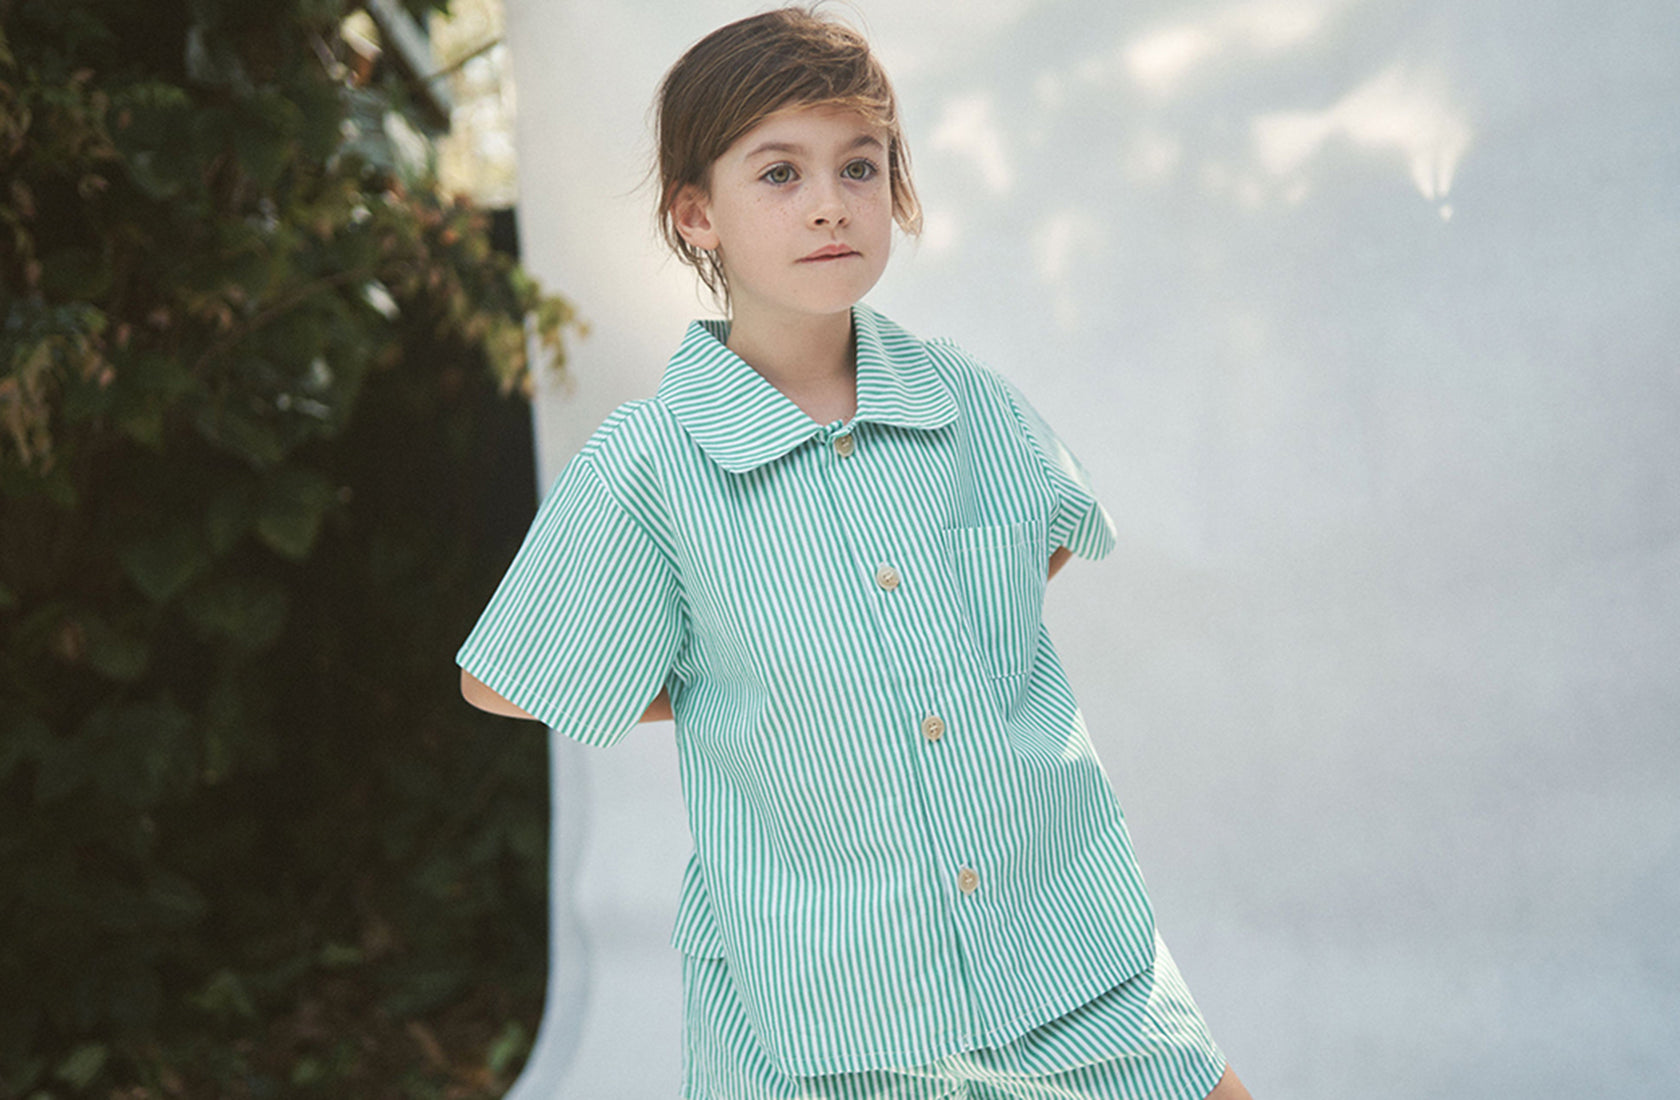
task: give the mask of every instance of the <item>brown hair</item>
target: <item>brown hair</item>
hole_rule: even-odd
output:
[[[921,231],[921,209],[911,180],[908,147],[897,116],[896,101],[888,77],[861,34],[845,24],[816,15],[814,8],[785,7],[727,24],[691,46],[665,75],[658,90],[656,126],[660,188],[657,216],[661,236],[681,260],[695,268],[704,283],[725,306],[729,291],[719,255],[696,248],[682,238],[675,224],[674,205],[685,185],[708,190],[712,165],[736,140],[772,114],[791,107],[837,106],[856,110],[888,132],[888,171],[894,220],[907,235]]]

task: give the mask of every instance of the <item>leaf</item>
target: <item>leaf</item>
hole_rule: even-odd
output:
[[[399,1017],[424,1014],[458,997],[471,979],[471,973],[467,967],[456,965],[439,965],[428,967],[417,965],[396,969],[391,976],[393,988],[384,999],[383,1004],[387,1012]]]
[[[524,1027],[517,1021],[509,1021],[489,1049],[486,1056],[486,1065],[492,1075],[499,1078],[517,1060],[524,1057],[529,1048],[529,1037]]]
[[[278,471],[270,480],[258,509],[257,528],[259,537],[279,554],[293,561],[306,558],[313,546],[326,510],[337,497],[336,488],[323,475],[310,470],[290,468]]]
[[[118,357],[114,361],[117,382],[113,389],[111,415],[119,430],[136,441],[157,449],[162,442],[166,412],[199,384],[179,358],[147,351]]]
[[[149,403],[135,403],[116,413],[114,419],[119,430],[130,439],[154,450],[160,450],[162,445],[164,420],[162,407]]]
[[[133,541],[118,552],[125,573],[141,592],[155,603],[164,603],[177,594],[209,564],[209,556],[195,528],[178,522],[158,534]]]
[[[77,740],[83,749],[99,789],[106,797],[138,809],[155,806],[173,792],[186,787],[197,772],[197,753],[190,736],[193,722],[185,712],[165,699],[94,710],[82,725]]]
[[[44,806],[57,801],[79,788],[88,778],[88,752],[78,741],[71,739],[56,739],[38,749],[34,796],[37,805]]]
[[[289,612],[289,598],[283,586],[267,577],[225,578],[196,588],[183,599],[182,607],[190,622],[206,640],[228,642],[248,652],[258,652],[272,645],[283,627]]]
[[[224,36],[213,32],[208,33],[205,23],[194,22],[188,29],[185,56],[187,75],[193,81],[210,86],[231,88],[238,92],[249,93],[252,83],[238,55]]]
[[[242,124],[233,131],[233,147],[247,174],[255,184],[265,190],[271,188],[282,173],[293,154],[295,136],[302,128],[302,118],[297,108],[274,89],[265,89],[243,103]]]
[[[228,485],[217,491],[208,504],[205,516],[205,533],[212,554],[219,557],[229,552],[252,525],[254,514],[250,487],[242,483]]]
[[[109,1050],[104,1044],[90,1042],[78,1046],[55,1070],[55,1076],[77,1088],[87,1088],[103,1069],[108,1056]]]
[[[202,781],[209,786],[226,780],[236,764],[235,747],[256,724],[248,711],[240,689],[232,678],[222,677],[214,681],[199,713],[202,753]]]
[[[143,1029],[154,1021],[163,1001],[162,983],[156,969],[146,961],[136,958],[130,958],[113,966],[103,982],[107,1016],[119,1029]]]
[[[37,498],[48,502],[67,512],[75,507],[80,498],[77,486],[68,468],[62,464],[56,464],[47,469],[27,469],[15,460],[0,461],[0,497],[7,497],[21,502]]]
[[[113,627],[97,614],[88,612],[79,619],[85,638],[85,659],[92,668],[111,679],[121,682],[133,682],[143,674],[149,662],[149,646],[145,640],[128,635]]]
[[[204,438],[213,444],[237,455],[259,469],[274,466],[284,458],[287,450],[272,426],[255,417],[225,408],[205,407],[195,418],[195,427]]]
[[[326,1071],[322,1062],[314,1056],[304,1055],[294,1064],[290,1076],[290,1082],[294,1087],[305,1088],[318,1084],[326,1078]]]
[[[131,155],[127,163],[129,177],[139,190],[149,198],[160,201],[172,198],[188,181],[182,170],[181,162],[156,150],[140,150]]]
[[[39,1080],[46,1069],[46,1060],[39,1057],[27,1057],[13,1063],[14,1075],[8,1084],[20,1094]],[[52,1100],[52,1095],[43,1090],[30,1094],[30,1100]]]
[[[122,371],[139,391],[168,400],[177,399],[195,390],[200,384],[180,357],[145,351],[135,355],[124,363]]]
[[[195,171],[204,163],[193,155],[188,139],[187,127],[194,113],[194,103],[185,90],[162,80],[143,80],[114,89],[111,102],[112,112],[127,119],[128,124],[113,131],[113,143],[122,155],[129,178],[144,195],[153,200],[168,200],[193,183]]]
[[[242,979],[233,971],[225,968],[216,972],[197,993],[190,996],[189,1001],[196,1007],[217,1019],[224,1020],[233,1018],[254,1019],[257,1014],[256,1007]]]
[[[24,711],[19,707],[7,707],[6,720],[0,728],[0,780],[5,780],[21,762],[37,758],[44,752],[50,750],[53,740],[50,729],[37,715]]]
[[[186,927],[197,923],[206,912],[207,904],[203,894],[193,882],[181,876],[161,870],[151,878],[146,887],[146,900],[163,924],[173,927]]]
[[[351,945],[330,942],[322,946],[318,954],[319,965],[326,969],[341,969],[361,964],[365,958],[363,950]]]
[[[41,288],[52,300],[99,301],[110,291],[112,273],[110,264],[100,249],[86,246],[69,246],[47,253],[41,260]]]
[[[292,101],[298,109],[299,159],[307,163],[321,164],[331,156],[341,139],[339,124],[344,114],[338,91],[343,86],[324,81],[312,80],[292,85],[288,90]],[[322,21],[337,22],[342,18],[341,0],[313,0],[305,8],[322,8]],[[305,19],[314,20],[314,15],[305,14]]]

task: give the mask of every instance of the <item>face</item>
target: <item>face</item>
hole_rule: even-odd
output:
[[[774,113],[731,145],[712,165],[709,193],[690,190],[676,202],[678,232],[695,247],[719,250],[737,323],[744,318],[787,321],[848,310],[878,281],[887,261],[891,244],[892,203],[887,164],[887,133],[855,112],[834,107],[802,107]]]

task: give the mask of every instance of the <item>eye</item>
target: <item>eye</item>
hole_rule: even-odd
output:
[[[878,168],[873,162],[862,158],[847,163],[842,170],[842,177],[855,181],[863,181],[873,178],[878,172]]]
[[[791,165],[783,162],[773,165],[761,174],[761,179],[774,185],[781,185],[791,182],[795,177],[795,173]]]

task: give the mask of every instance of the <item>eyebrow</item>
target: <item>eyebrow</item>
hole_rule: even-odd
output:
[[[755,147],[744,156],[746,160],[767,152],[782,152],[797,155],[804,155],[809,151],[801,144],[785,142],[765,142]],[[873,146],[879,149],[885,148],[880,140],[869,134],[861,134],[844,148],[848,151],[866,146]]]

